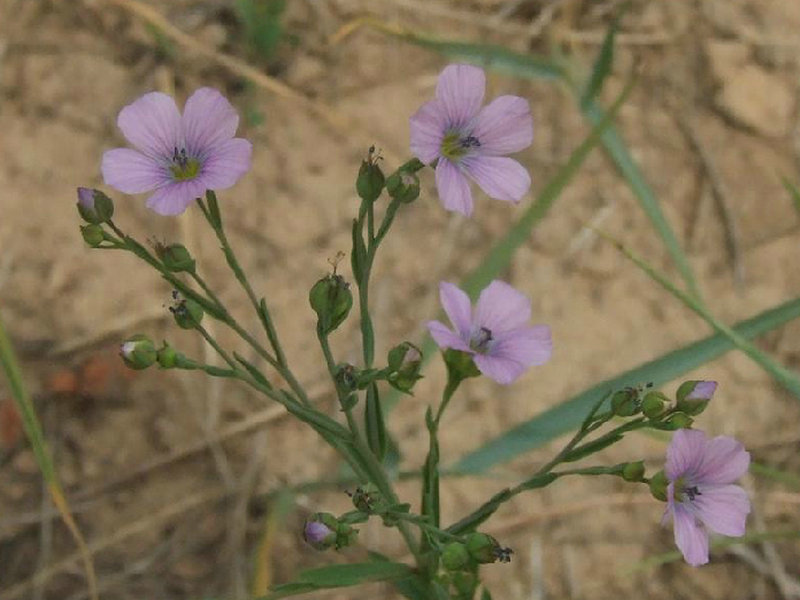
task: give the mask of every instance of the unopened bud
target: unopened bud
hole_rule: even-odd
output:
[[[614,414],[618,416],[625,417],[631,416],[637,413],[640,409],[638,396],[638,392],[632,388],[628,388],[614,393],[611,399],[611,404]]]
[[[665,502],[667,501],[667,489],[669,482],[664,472],[665,471],[659,471],[650,479],[649,484],[650,491],[655,499]]]
[[[665,405],[668,400],[661,392],[654,391],[648,393],[645,395],[641,405],[643,414],[652,420],[663,414]]]
[[[677,412],[670,415],[663,423],[665,429],[670,430],[685,429],[690,428],[693,423],[693,419],[684,413]]]
[[[335,546],[337,541],[337,531],[339,524],[336,518],[331,513],[316,513],[309,518],[306,522],[303,531],[303,537],[306,542],[314,548],[318,550],[325,550]]]
[[[143,370],[153,365],[157,359],[157,353],[154,344],[150,339],[143,335],[138,334],[121,343],[120,350],[120,354],[124,362],[129,368],[137,370]]]
[[[98,225],[107,221],[113,216],[114,210],[113,201],[105,194],[99,190],[82,187],[78,187],[77,190],[78,201],[77,206],[80,216],[88,223]]]
[[[181,272],[194,273],[196,263],[187,249],[181,244],[176,243],[168,245],[156,244],[155,249],[156,253],[161,260],[167,270],[173,272]]]
[[[451,542],[445,546],[442,552],[441,557],[443,567],[449,571],[459,571],[466,567],[470,561],[470,555],[463,543],[457,542]]]
[[[421,377],[420,372],[422,355],[420,350],[415,345],[408,342],[403,342],[390,350],[387,357],[388,366],[390,371],[388,378],[388,383],[400,391],[409,393],[415,384]]]
[[[165,369],[174,368],[178,360],[178,352],[171,346],[165,343],[163,347],[157,351],[157,361],[160,366]]]
[[[375,151],[374,146],[369,149],[367,158],[363,160],[357,177],[356,186],[356,190],[359,196],[366,202],[374,202],[380,195],[384,186],[385,178],[383,173],[377,163],[380,157]]]
[[[390,196],[396,201],[404,203],[411,203],[419,196],[420,190],[420,184],[419,179],[416,173],[400,170],[391,175],[386,181],[386,188]]]
[[[622,471],[622,477],[625,481],[634,482],[639,482],[643,480],[645,473],[644,461],[637,461],[635,462],[630,462],[626,464]]]
[[[497,561],[504,562],[510,562],[510,558],[513,551],[509,548],[501,547],[495,538],[485,533],[475,532],[468,536],[465,545],[468,553],[472,559],[481,564],[493,563]]]
[[[102,227],[97,224],[89,224],[80,227],[81,234],[85,242],[90,246],[94,248],[98,247],[105,239],[105,235]]]
[[[704,411],[713,396],[717,386],[717,382],[713,381],[704,381],[688,381],[683,383],[679,388],[676,394],[677,405],[677,409],[689,415],[694,416],[698,415]]]
[[[318,327],[323,334],[327,334],[338,328],[348,315],[353,303],[353,298],[347,282],[340,275],[332,274],[317,281],[309,292],[309,303],[318,316]]]

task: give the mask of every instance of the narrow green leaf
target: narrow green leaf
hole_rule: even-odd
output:
[[[268,595],[260,597],[256,600],[271,600],[326,589],[353,586],[370,582],[397,580],[407,578],[413,575],[413,570],[405,564],[385,561],[371,561],[371,562],[325,566],[304,571],[299,574],[296,581],[271,587]]]
[[[566,455],[563,460],[563,462],[574,462],[586,457],[610,446],[622,439],[622,434],[605,437],[599,439],[582,445]]]
[[[539,489],[547,486],[558,478],[557,474],[551,472],[535,476],[524,482],[518,486],[520,489],[527,490]]]
[[[362,281],[364,268],[367,258],[367,252],[363,237],[359,220],[353,218],[352,229],[352,239],[351,262],[351,266],[356,283]]]
[[[421,510],[423,516],[430,517],[431,523],[438,528],[440,522],[439,507],[439,447],[437,435],[437,428],[432,411],[429,407],[426,413],[426,423],[429,433],[429,451],[423,469],[422,509]]]
[[[582,108],[592,101],[598,96],[607,77],[611,70],[613,63],[615,34],[618,30],[621,19],[624,14],[630,5],[629,2],[622,5],[618,11],[616,16],[609,27],[593,67],[591,75],[585,87],[580,99],[580,104]]]
[[[380,400],[376,383],[372,383],[367,389],[364,415],[366,436],[371,451],[372,451],[381,463],[384,460],[387,448],[387,434]]]
[[[591,387],[570,399],[513,428],[504,434],[490,441],[461,459],[448,471],[469,474],[482,473],[494,465],[509,461],[522,454],[545,444],[557,437],[579,426],[588,411],[599,399],[610,391],[645,382],[652,382],[657,386],[664,384],[720,356],[734,348],[733,343],[725,336],[717,334],[683,347]],[[758,315],[735,326],[734,330],[747,339],[751,339],[774,329],[800,316],[800,297],[763,312]]]
[[[602,136],[602,142],[605,149],[637,198],[642,208],[658,234],[679,271],[691,294],[698,299],[702,299],[689,262],[672,228],[667,220],[653,191],[632,156],[616,128],[608,127]],[[591,123],[600,123],[605,117],[605,111],[594,102],[589,102],[583,112]]]
[[[793,531],[780,531],[753,533],[737,538],[730,538],[726,537],[718,538],[713,538],[710,542],[710,548],[713,550],[721,550],[733,546],[743,544],[752,544],[761,543],[769,541],[775,541],[795,539],[800,539],[800,531]],[[647,571],[662,565],[682,560],[682,554],[678,551],[672,551],[647,558],[637,563],[625,571],[624,574],[629,575],[639,572]]]
[[[254,365],[235,351],[233,353],[234,358],[239,362],[258,383],[266,387],[272,387],[271,385],[262,372]]]
[[[488,590],[489,589],[483,588],[481,596],[481,600],[492,600],[492,596]]]
[[[796,211],[800,214],[800,190],[786,177],[782,177],[782,182],[784,187],[789,193]]]
[[[206,197],[208,209],[208,215],[212,226],[220,230],[222,226],[222,221],[221,214],[215,192],[209,189],[206,193]]]
[[[558,61],[527,54],[522,54],[499,45],[483,44],[437,39],[431,36],[414,34],[405,34],[398,37],[416,45],[435,51],[451,59],[471,63],[499,72],[514,76],[519,76],[536,79],[553,80],[558,80],[565,77],[565,72],[563,67]]]

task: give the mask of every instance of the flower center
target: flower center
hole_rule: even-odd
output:
[[[441,154],[446,158],[453,160],[458,160],[468,153],[470,149],[480,147],[481,144],[478,138],[472,135],[464,135],[463,132],[455,131],[451,131],[444,136],[441,146]]]
[[[683,502],[688,500],[690,502],[694,501],[698,496],[702,495],[697,486],[690,486],[683,478],[679,478],[675,483],[674,490],[675,488],[675,500],[678,502]]]
[[[478,353],[483,354],[487,353],[489,351],[493,337],[491,330],[485,327],[482,327],[470,337],[470,349]]]
[[[184,181],[192,179],[196,177],[200,168],[200,162],[194,158],[188,157],[185,148],[179,149],[175,146],[172,158],[172,164],[168,167],[175,181]]]

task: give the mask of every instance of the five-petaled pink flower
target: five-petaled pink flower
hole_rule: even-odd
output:
[[[529,366],[544,364],[551,357],[552,346],[550,328],[545,325],[528,326],[532,311],[530,300],[507,283],[495,279],[481,293],[474,311],[466,293],[451,283],[441,282],[439,287],[441,303],[453,326],[452,330],[439,321],[429,321],[427,326],[436,343],[442,348],[450,348],[471,354],[476,365],[483,374],[502,384],[509,384],[518,378]]]
[[[249,141],[234,137],[238,126],[239,118],[235,110],[224,96],[216,90],[208,87],[196,90],[189,98],[181,115],[172,97],[159,92],[147,93],[120,111],[117,123],[125,137],[135,149],[117,148],[104,153],[101,168],[105,183],[122,192],[131,194],[155,191],[147,201],[147,206],[161,215],[174,215],[182,213],[196,198],[200,197],[208,190],[226,189],[234,185],[250,168],[252,147]]]
[[[468,177],[472,179],[492,198],[516,203],[520,201],[530,188],[531,180],[527,170],[516,161],[503,155],[523,150],[531,144],[533,136],[533,124],[528,101],[520,97],[508,95],[498,97],[481,109],[485,91],[485,76],[482,69],[470,65],[456,64],[445,67],[438,80],[435,99],[424,104],[410,119],[411,151],[424,163],[429,164],[438,159],[436,167],[436,183],[441,202],[447,210],[456,211],[468,216],[472,214],[473,202]]]
[[[667,507],[663,520],[673,519],[675,540],[687,563],[693,566],[705,565],[709,559],[709,531],[728,536],[738,537],[744,535],[746,518],[750,510],[750,502],[744,489],[732,483],[748,471],[750,456],[740,443],[731,437],[721,436],[709,440],[703,431],[682,429],[676,431],[668,448],[665,473],[669,482],[667,489]]]

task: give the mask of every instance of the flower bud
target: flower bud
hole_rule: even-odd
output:
[[[640,408],[638,401],[638,394],[636,390],[632,388],[628,388],[615,392],[612,397],[611,402],[612,409],[615,415],[623,417],[631,416],[639,412]]]
[[[662,415],[664,411],[665,403],[669,400],[660,392],[654,391],[648,393],[645,395],[641,405],[644,415],[651,419],[655,419]]]
[[[622,477],[625,481],[634,482],[638,482],[643,481],[645,473],[644,461],[637,461],[635,462],[630,462],[626,464],[622,471]]]
[[[663,470],[653,475],[649,482],[650,491],[654,498],[663,502],[667,502],[667,489],[669,482]]]
[[[176,323],[181,329],[194,329],[201,323],[204,313],[202,306],[193,300],[187,298],[181,300],[175,305],[169,308],[172,313]]]
[[[303,537],[306,542],[314,548],[318,550],[325,550],[335,546],[337,542],[337,532],[339,524],[336,518],[331,513],[316,513],[309,518],[306,522],[303,531]]]
[[[420,184],[418,176],[413,172],[399,170],[390,176],[386,181],[386,188],[390,196],[396,201],[404,203],[411,203],[419,196],[420,190]]]
[[[472,559],[481,564],[493,563],[499,560],[501,562],[510,562],[510,555],[514,552],[509,548],[505,548],[501,547],[495,538],[487,534],[478,532],[474,532],[468,536],[465,545],[468,553]]]
[[[120,350],[120,355],[127,366],[132,369],[139,370],[145,369],[153,365],[157,359],[157,353],[154,344],[150,339],[143,335],[138,334],[121,343]]]
[[[98,247],[105,239],[105,235],[102,226],[95,224],[90,224],[80,227],[81,234],[85,242],[90,246],[94,248]]]
[[[388,366],[390,371],[387,380],[392,386],[400,391],[409,393],[415,384],[421,377],[420,373],[422,356],[419,348],[409,342],[403,342],[390,350],[387,357]]]
[[[470,561],[470,556],[464,544],[457,542],[451,542],[445,546],[442,552],[441,557],[442,564],[445,569],[449,571],[457,571],[466,567]]]
[[[114,210],[113,201],[105,194],[99,190],[82,187],[78,187],[77,192],[78,200],[77,205],[78,211],[81,217],[88,223],[98,225],[108,221],[113,216]]]
[[[353,304],[353,298],[347,282],[339,275],[333,274],[325,277],[316,282],[309,292],[309,303],[318,316],[318,327],[323,334],[327,334],[335,330],[345,320]]]
[[[679,387],[676,394],[677,404],[677,409],[689,415],[694,416],[698,415],[704,411],[713,396],[717,386],[717,382],[713,381],[704,381],[686,381]]]
[[[380,156],[376,153],[373,145],[369,150],[367,158],[363,160],[357,177],[356,186],[356,190],[359,196],[366,202],[374,202],[380,195],[384,186],[385,178],[383,173],[377,163]]]
[[[158,243],[155,247],[156,253],[161,260],[167,270],[173,272],[181,272],[194,273],[196,263],[187,249],[181,244],[175,244],[165,245]]]
[[[665,429],[672,430],[690,428],[693,423],[693,418],[683,413],[677,412],[670,415],[663,423]]]
[[[165,342],[164,346],[157,351],[157,361],[160,366],[165,369],[174,368],[178,361],[178,352],[171,346]]]

